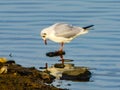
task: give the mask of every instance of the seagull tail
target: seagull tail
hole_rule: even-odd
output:
[[[84,29],[88,29],[94,26],[95,25],[88,25],[90,26],[82,27]]]

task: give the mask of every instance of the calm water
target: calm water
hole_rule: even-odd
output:
[[[120,90],[120,0],[0,0],[0,57],[6,57],[9,59],[14,59],[18,63],[22,64],[24,66],[34,66],[37,68],[44,65],[47,61],[50,65],[55,63],[60,59],[56,57],[54,58],[50,58],[45,56],[46,52],[57,50],[59,48],[59,44],[54,43],[49,41],[47,46],[45,46],[39,35],[40,31],[44,28],[53,24],[57,22],[64,22],[78,26],[84,26],[88,25],[93,24],[95,25],[94,30],[92,30],[87,34],[77,38],[70,43],[65,45],[65,49],[66,53],[65,58],[74,59],[75,65],[80,66],[85,66],[91,68],[91,72],[93,73],[93,77],[92,77],[90,82],[80,82],[62,81],[61,86],[67,88],[71,90]],[[8,57],[11,52],[13,57]],[[71,83],[71,86],[67,85]],[[60,82],[55,82],[56,84]]]

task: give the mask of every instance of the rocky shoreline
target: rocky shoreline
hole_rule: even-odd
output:
[[[66,80],[77,81],[89,81],[91,76],[91,72],[85,67],[78,67],[73,64],[69,63],[61,64],[62,63],[57,63],[50,67],[46,64],[46,68],[45,66],[44,70],[38,70],[34,67],[24,67],[18,64],[16,64],[14,60],[8,60],[5,58],[0,58],[0,90],[19,90],[17,89],[22,90],[67,90],[62,88],[54,87],[51,83],[56,79]]]
[[[65,89],[58,88],[51,85],[49,84],[52,83],[55,78],[55,77],[51,75],[48,73],[41,71],[38,70],[34,67],[24,67],[20,65],[15,63],[16,62],[12,60],[11,62],[11,60],[9,61],[5,60],[5,58],[0,58],[0,90],[63,90]]]

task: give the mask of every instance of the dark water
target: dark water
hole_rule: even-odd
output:
[[[47,46],[45,46],[42,40],[39,35],[40,31],[44,28],[53,24],[57,22],[64,22],[75,25],[80,26],[84,26],[88,25],[93,24],[95,25],[94,30],[92,30],[87,34],[77,38],[70,43],[65,45],[65,50],[67,54],[66,54],[65,58],[74,59],[75,65],[80,66],[85,66],[91,68],[91,72],[93,73],[93,77],[92,77],[90,82],[80,82],[62,81],[61,87],[67,88],[71,90],[120,90],[120,0],[0,0],[0,57],[6,57],[9,59],[14,59],[18,63],[22,64],[24,66],[34,66],[37,68],[40,66],[44,66],[44,63],[48,62],[50,65],[55,63],[60,59],[56,57],[54,58],[49,58],[45,56],[45,53],[51,51],[59,49],[59,44],[54,43],[49,41]],[[13,57],[8,57],[11,52]],[[71,83],[71,86],[67,85]]]

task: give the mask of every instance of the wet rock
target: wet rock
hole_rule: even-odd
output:
[[[52,83],[55,78],[55,77],[47,73],[43,73],[42,72],[41,77],[46,83]],[[52,80],[51,81],[51,79],[52,79]]]
[[[76,67],[74,64],[66,63],[64,65],[60,63],[56,63],[58,64],[55,64],[52,66],[46,69],[50,72],[50,74],[54,76],[58,79],[66,80],[77,81],[89,81],[91,76],[91,72],[85,67]]]
[[[45,67],[39,67],[39,69],[47,69],[48,67],[48,63],[45,63]]]
[[[57,88],[53,86],[47,85],[44,83],[48,83],[48,84],[52,83],[55,78],[55,77],[51,75],[48,73],[41,71],[40,71],[33,67],[22,67],[21,65],[15,64],[15,62],[13,61],[9,61],[11,62],[1,63],[0,64],[0,71],[1,69],[0,74],[1,72],[0,77],[0,90],[10,90],[8,89],[15,90],[19,90],[17,89],[22,90],[65,90],[63,89]]]
[[[64,64],[58,63],[53,66],[56,68],[64,68],[66,66]]]
[[[62,78],[62,80],[66,80],[79,81],[89,81],[91,76],[91,72],[86,68],[82,67],[78,67],[73,70],[64,71],[62,74],[61,80]]]
[[[48,69],[45,67],[39,67],[39,69]]]
[[[13,60],[8,60],[10,61],[6,61],[6,64],[15,64],[15,61]]]
[[[61,51],[57,51],[53,52],[50,52],[46,53],[46,56],[51,57],[63,55],[65,55],[65,51],[59,52]]]

